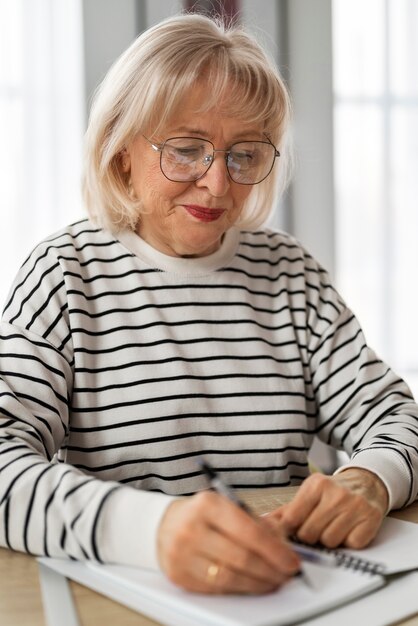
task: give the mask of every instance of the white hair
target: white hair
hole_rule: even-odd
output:
[[[264,181],[254,186],[244,205],[239,224],[242,228],[255,229],[266,220],[275,206],[278,194],[285,188],[289,174],[290,153],[287,138],[290,116],[290,99],[284,83],[274,63],[253,37],[238,26],[224,24],[219,21],[197,14],[186,14],[169,18],[141,34],[113,65],[95,94],[86,135],[85,169],[83,187],[84,200],[89,214],[95,222],[112,230],[129,227],[135,229],[141,214],[141,200],[131,193],[129,178],[121,167],[122,151],[139,132],[151,134],[162,132],[169,119],[173,117],[192,88],[198,82],[207,86],[207,97],[200,110],[209,110],[223,101],[226,114],[250,123],[261,124],[268,138],[279,150],[281,155],[272,172]]]

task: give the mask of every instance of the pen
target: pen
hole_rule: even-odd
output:
[[[238,506],[252,516],[253,513],[246,503],[241,500],[233,489],[228,484],[224,482],[218,474],[206,460],[199,459],[199,464],[203,472],[207,477],[213,489],[218,493],[222,495]],[[303,545],[290,541],[289,543],[292,549],[299,555],[302,560],[324,566],[336,567],[336,561],[333,556],[317,552],[313,549]]]
[[[213,469],[207,461],[199,460],[199,464],[203,472],[207,477],[213,489],[231,501],[251,515],[253,514],[250,508],[240,499],[232,488],[220,478],[219,474]]]

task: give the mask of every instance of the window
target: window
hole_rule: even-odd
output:
[[[337,282],[341,292],[360,319],[370,345],[404,377],[418,396],[418,193],[418,3],[414,0],[333,0],[334,64],[334,94]]]
[[[2,307],[14,276],[33,245],[52,231],[82,216],[80,194],[82,139],[85,121],[83,86],[81,0],[0,0],[0,218],[2,225],[0,232],[0,308]]]

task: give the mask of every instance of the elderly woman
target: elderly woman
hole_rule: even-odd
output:
[[[87,134],[85,197],[89,218],[63,229],[40,244],[23,264],[5,307],[1,329],[0,430],[0,545],[36,554],[161,568],[172,581],[190,590],[204,592],[265,592],[278,587],[301,567],[285,538],[292,533],[307,542],[362,547],[374,537],[387,510],[409,504],[416,497],[418,408],[405,384],[368,347],[357,321],[332,286],[326,273],[292,236],[262,226],[274,208],[276,195],[286,178],[289,97],[277,70],[256,42],[238,28],[227,28],[203,16],[187,15],[169,19],[141,35],[113,66],[96,95]],[[303,483],[295,499],[266,518],[256,519],[208,487],[197,461],[203,456],[235,488],[259,488]],[[314,435],[350,454],[350,462],[335,476],[309,475],[308,454]]]

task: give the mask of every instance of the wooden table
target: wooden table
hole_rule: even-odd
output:
[[[35,558],[24,554],[13,552],[0,548],[0,626],[47,626],[44,616],[38,573],[38,566]],[[91,590],[71,581],[70,586],[77,609],[80,626],[157,626],[158,623],[135,612]],[[261,513],[272,508],[271,503],[278,504],[289,501],[297,489],[292,487],[279,489],[258,491],[246,495],[246,499],[257,512]],[[418,523],[418,502],[405,509],[391,514],[393,517]],[[404,626],[418,626],[418,615],[398,623]]]

